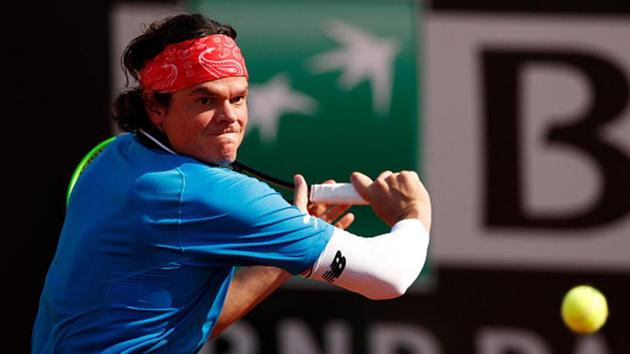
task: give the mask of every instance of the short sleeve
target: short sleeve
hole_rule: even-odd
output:
[[[179,244],[185,255],[195,259],[201,264],[212,266],[229,266],[270,265],[282,268],[294,274],[298,274],[311,267],[325,247],[332,234],[334,227],[320,219],[312,217],[285,201],[279,193],[260,181],[225,168],[194,165],[180,167],[184,177],[177,230]]]

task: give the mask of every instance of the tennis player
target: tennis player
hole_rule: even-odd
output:
[[[248,72],[233,28],[195,14],[171,17],[155,23],[129,44],[123,55],[124,70],[140,83],[137,88],[121,93],[115,102],[114,117],[122,130],[126,130],[98,156],[77,182],[71,195],[56,254],[47,274],[33,331],[32,353],[195,353],[207,341],[247,313],[293,275],[330,283],[373,299],[389,299],[401,296],[417,277],[424,265],[429,239],[431,212],[429,197],[416,172],[383,172],[375,181],[356,171],[351,177],[353,185],[381,219],[392,227],[389,233],[367,239],[345,231],[355,218],[346,207],[307,203],[307,183],[301,175],[295,175],[295,205],[291,205],[265,183],[229,169],[229,164],[235,160],[247,126]]]

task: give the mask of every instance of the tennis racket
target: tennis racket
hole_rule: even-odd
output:
[[[67,189],[66,196],[66,205],[68,205],[71,194],[74,187],[79,178],[83,173],[89,164],[93,162],[96,157],[113,141],[117,138],[115,136],[107,139],[103,141],[98,144],[93,148],[83,157],[71,176],[70,182]]]
[[[308,187],[309,191],[309,200],[313,202],[319,202],[328,204],[349,205],[366,205],[368,204],[358,193],[351,183],[331,183],[329,184],[313,184]],[[278,179],[261,172],[239,162],[235,161],[231,166],[236,171],[241,172],[245,172],[269,183],[277,186],[293,190],[295,186],[293,183]]]
[[[309,199],[313,202],[319,202],[329,204],[362,205],[368,204],[356,191],[351,183],[335,183],[333,184],[314,184],[309,187]],[[81,160],[72,174],[66,195],[66,205],[68,204],[73,189],[76,183],[85,170],[106,147],[117,138],[115,136],[102,141],[89,151]],[[294,183],[275,178],[252,168],[237,161],[231,164],[233,170],[240,172],[244,172],[273,185],[291,190],[295,187]]]

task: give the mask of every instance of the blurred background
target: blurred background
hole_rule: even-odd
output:
[[[250,126],[239,160],[286,180],[299,171],[312,183],[331,178],[345,182],[354,169],[375,176],[382,170],[417,169],[432,195],[434,216],[430,258],[420,278],[403,298],[378,303],[325,285],[293,280],[202,351],[206,353],[399,354],[603,354],[630,353],[630,3],[621,0],[497,1],[436,0],[429,2],[406,0],[255,0],[195,1],[101,1],[34,4],[25,1],[6,11],[3,26],[9,98],[5,102],[7,177],[8,200],[2,273],[9,329],[1,344],[7,353],[29,352],[30,334],[45,273],[53,256],[65,211],[65,189],[75,165],[92,146],[116,132],[109,118],[112,98],[126,85],[119,61],[124,46],[153,20],[192,10],[234,26],[250,72]],[[565,292],[577,284],[591,284],[607,295],[611,315],[601,331],[588,337],[571,333],[560,320],[560,303]],[[358,220],[350,231],[372,237],[387,230],[366,207],[354,207]]]

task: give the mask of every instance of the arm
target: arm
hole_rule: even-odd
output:
[[[336,228],[326,247],[313,267],[311,274],[306,277],[316,280],[324,281],[357,293],[374,300],[392,299],[403,295],[419,275],[425,263],[429,239],[429,235],[418,219],[410,218],[401,221],[395,224],[390,233],[368,238],[358,236]]]
[[[234,322],[240,319],[274,291],[288,280],[292,276],[288,272],[279,268],[268,266],[254,266],[239,269],[232,280],[227,295],[226,300],[210,338],[213,338]]]
[[[253,266],[241,268],[237,271],[230,284],[223,308],[211,335],[214,338],[233,323],[244,316],[278,288],[290,279],[291,273],[279,268],[268,266]],[[331,208],[321,203],[308,205],[306,180],[298,174],[295,178],[295,205],[301,210],[331,223],[345,212],[350,206],[335,206]],[[340,229],[345,229],[353,222],[354,216],[349,213],[339,219],[334,225]],[[326,181],[329,183],[334,181]]]
[[[326,247],[314,265],[308,277],[317,280],[329,282],[351,291],[359,293],[371,299],[389,299],[401,296],[419,275],[425,263],[429,239],[428,231],[431,224],[431,207],[428,193],[415,172],[404,171],[399,173],[385,171],[374,181],[359,173],[353,174],[352,181],[359,194],[370,203],[374,211],[381,219],[392,227],[391,232],[371,238],[360,237],[336,228]]]

